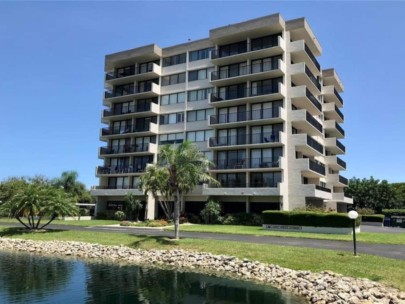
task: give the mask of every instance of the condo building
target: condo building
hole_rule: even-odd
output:
[[[323,69],[318,62],[322,49],[313,32],[304,18],[285,21],[279,13],[210,30],[208,38],[164,48],[152,44],[108,55],[105,59],[105,91],[103,100],[102,123],[106,124],[100,131],[100,139],[104,143],[98,152],[104,164],[95,168],[100,185],[93,187],[91,194],[96,197],[96,213],[121,209],[129,191],[147,205],[146,217],[152,219],[162,215],[158,202],[138,189],[139,178],[145,170],[147,164],[156,162],[160,146],[168,144],[177,144],[187,140],[192,142],[215,164],[209,172],[220,182],[221,186],[200,185],[185,197],[184,212],[198,214],[208,199],[212,198],[221,201],[224,213],[243,212],[260,213],[264,210],[293,210],[311,205],[345,212],[352,200],[343,193],[349,181],[339,173],[347,167],[341,156],[346,153],[342,141],[346,133],[341,125],[344,121],[342,96],[343,85],[335,70],[331,68]]]

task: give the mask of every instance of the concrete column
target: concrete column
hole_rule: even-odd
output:
[[[152,195],[148,195],[147,198],[147,219],[153,220],[154,218],[155,220],[156,213],[157,211],[155,207],[155,200],[153,196]]]
[[[251,197],[247,196],[246,199],[246,213],[250,213],[250,199],[249,198]]]

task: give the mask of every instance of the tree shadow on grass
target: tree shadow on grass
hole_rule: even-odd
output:
[[[135,248],[149,247],[148,244],[152,244],[156,243],[157,245],[171,247],[179,246],[179,241],[177,240],[170,239],[169,237],[163,236],[153,236],[141,235],[137,235],[138,240],[130,244],[129,246]],[[130,236],[134,236],[131,233]]]
[[[26,228],[20,227],[9,227],[11,228],[6,228],[2,230],[0,230],[0,237],[11,237],[24,235],[28,235],[37,233],[46,234],[64,231],[62,230],[58,230],[54,229],[50,230],[43,229],[45,230],[30,230]]]

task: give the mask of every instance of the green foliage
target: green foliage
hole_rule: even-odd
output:
[[[234,225],[253,226],[260,226],[263,224],[263,220],[261,215],[252,213],[236,213],[234,214],[227,214],[224,218],[223,222],[221,222],[225,225]]]
[[[164,227],[169,225],[170,224],[168,221],[161,219],[157,220],[147,220],[143,222],[133,223],[135,222],[126,221],[122,221],[120,224],[120,226],[125,226],[144,227]]]
[[[142,208],[142,204],[140,200],[135,198],[132,193],[128,192],[125,198],[125,204],[126,214],[128,215],[128,219],[131,221],[138,221],[139,215],[139,213]]]
[[[205,205],[205,206],[201,211],[200,213],[201,217],[206,224],[211,224],[218,223],[220,219],[221,210],[221,206],[219,202],[214,200],[209,200]]]
[[[126,219],[126,214],[122,211],[116,211],[114,214],[114,219],[119,220],[117,221],[122,221]]]
[[[189,214],[188,216],[188,220],[190,223],[199,224],[201,223],[201,219],[198,215],[194,214]]]
[[[294,212],[284,211],[263,211],[263,224],[285,225],[304,226],[327,227],[334,227],[338,228],[342,227],[352,227],[352,221],[348,218],[347,214],[331,213],[305,212],[300,212],[292,211]],[[361,217],[360,215],[356,221],[356,226],[359,226],[361,221]]]
[[[375,211],[373,209],[369,208],[359,208],[355,210],[361,215],[371,215],[375,214]]]
[[[87,191],[84,184],[78,181],[78,173],[75,171],[66,171],[62,172],[61,176],[52,180],[51,183],[54,187],[59,188],[63,188],[64,191],[75,198],[77,203],[92,203],[92,198],[89,191]]]
[[[362,222],[374,222],[383,223],[384,221],[385,216],[383,215],[378,214],[374,215],[362,215]]]
[[[385,216],[390,217],[393,215],[401,216],[405,216],[405,209],[383,209],[382,212]]]
[[[84,208],[80,208],[79,213],[80,211],[80,216],[90,216],[90,209]]]
[[[401,208],[404,209],[405,207],[405,183],[392,183],[394,184],[390,184],[392,190],[394,194],[394,199],[395,203],[393,207],[397,208]]]

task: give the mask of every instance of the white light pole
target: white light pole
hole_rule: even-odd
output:
[[[352,220],[353,228],[353,240],[354,252],[354,256],[357,256],[356,249],[356,236],[355,225],[355,221],[358,217],[358,212],[354,210],[352,210],[348,212],[348,217]]]

